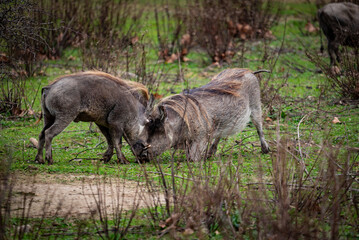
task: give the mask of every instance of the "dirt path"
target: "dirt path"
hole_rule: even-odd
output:
[[[110,178],[104,179],[98,176],[67,175],[63,174],[42,174],[34,177],[23,175],[16,176],[15,184],[13,189],[12,206],[13,214],[21,214],[24,208],[29,211],[29,217],[40,217],[44,215],[47,217],[55,216],[62,217],[71,216],[82,217],[87,217],[91,214],[98,215],[100,209],[110,214],[116,213],[121,210],[128,210],[135,209],[137,204],[139,208],[151,206],[152,202],[163,203],[163,197],[157,193],[153,194],[149,194],[142,184],[132,181],[115,178]]]

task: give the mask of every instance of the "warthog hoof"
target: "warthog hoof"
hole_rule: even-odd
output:
[[[46,163],[45,162],[43,159],[43,157],[39,155],[37,155],[35,159],[35,163],[42,164]]]
[[[266,145],[262,145],[261,148],[263,154],[268,154],[270,151],[270,149],[267,143],[264,144]]]
[[[52,165],[53,164],[53,160],[52,157],[50,158],[46,158],[46,160],[48,164],[48,165]]]
[[[107,163],[111,160],[112,156],[113,155],[103,155],[102,159],[100,160],[103,161],[105,162],[103,163]]]
[[[118,162],[121,164],[129,164],[130,162],[124,157],[120,158],[122,159],[118,159]]]

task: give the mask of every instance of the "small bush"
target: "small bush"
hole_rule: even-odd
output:
[[[187,30],[193,38],[196,44],[206,50],[213,63],[217,63],[230,62],[236,51],[236,39],[246,40],[256,38],[269,38],[273,37],[269,31],[270,27],[277,23],[279,19],[279,7],[272,5],[271,1],[264,1],[260,0],[256,1],[238,0],[222,0],[212,1],[208,0],[200,1],[187,1],[185,6],[187,18],[186,21]]]
[[[315,52],[307,49],[306,53],[309,59],[324,73],[328,80],[329,87],[337,93],[338,93],[342,100],[346,100],[350,102],[357,103],[359,99],[359,48],[353,49],[348,48],[344,48],[344,51],[342,51],[341,62],[336,66],[331,67],[327,62],[327,58],[320,56]]]
[[[44,29],[50,29],[49,23],[40,20],[35,17],[38,15],[44,14],[32,0],[17,1],[10,0],[0,2],[0,13],[1,17],[0,22],[0,48],[2,69],[9,68],[16,77],[21,76],[31,76],[39,70],[39,63],[43,58],[42,54],[48,49],[47,41],[43,37],[41,33]]]
[[[158,51],[159,58],[163,60],[167,63],[171,63],[177,61],[179,57],[181,61],[187,61],[186,55],[187,55],[192,43],[192,39],[186,28],[185,21],[186,15],[184,14],[185,10],[179,3],[175,3],[172,5],[163,1],[162,4],[156,5],[155,4],[154,11],[156,26],[156,30],[158,45]]]
[[[81,46],[83,64],[83,68],[92,69],[96,69],[109,72],[117,69],[120,64],[126,66],[128,63],[128,59],[137,54],[133,47],[139,40],[141,38],[139,24],[139,20],[142,14],[142,10],[138,9],[136,3],[126,0],[120,1],[108,0],[106,1],[93,1],[90,3],[85,3],[86,7],[83,13],[86,18],[82,24],[86,26],[83,30],[84,36],[84,40]]]

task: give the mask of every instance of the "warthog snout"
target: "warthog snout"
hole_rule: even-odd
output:
[[[137,157],[140,162],[148,162],[150,157],[149,150],[151,147],[151,145],[145,143],[144,141],[140,140],[136,142],[132,147],[134,153]]]

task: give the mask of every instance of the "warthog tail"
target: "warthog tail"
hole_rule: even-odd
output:
[[[259,69],[261,70],[254,71],[253,74],[257,74],[262,72],[271,73],[271,71],[269,70],[263,69]]]

